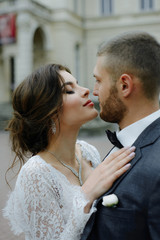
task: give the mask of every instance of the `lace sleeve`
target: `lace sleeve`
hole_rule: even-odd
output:
[[[12,230],[17,234],[25,231],[25,235],[29,237],[26,239],[43,240],[55,240],[53,239],[64,240],[68,239],[71,240],[76,240],[80,239],[80,236],[83,231],[85,225],[93,211],[96,209],[93,206],[89,214],[84,214],[84,208],[87,203],[87,201],[81,191],[80,187],[75,186],[75,191],[73,191],[73,196],[69,196],[72,202],[71,206],[71,210],[69,214],[65,220],[64,218],[64,214],[66,206],[61,204],[60,195],[63,195],[63,186],[54,178],[48,175],[49,169],[45,166],[39,171],[35,171],[34,167],[30,165],[30,169],[25,167],[22,172],[21,172],[17,181],[16,187],[9,200],[8,205],[5,210],[4,214],[10,221],[12,226]],[[14,214],[10,214],[14,209]],[[16,222],[14,221],[16,218]]]
[[[100,155],[97,149],[92,145],[82,140],[77,140],[77,144],[79,144],[80,145],[83,158],[87,159],[86,160],[91,162],[93,167],[94,168],[95,168],[100,164],[101,160]]]

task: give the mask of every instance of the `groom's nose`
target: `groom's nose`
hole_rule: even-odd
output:
[[[95,83],[93,91],[93,95],[95,96],[99,96],[98,92],[98,88],[97,83]]]
[[[93,91],[93,95],[96,96],[98,96],[98,90],[94,89]]]

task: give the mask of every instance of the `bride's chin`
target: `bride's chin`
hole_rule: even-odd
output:
[[[97,117],[98,116],[98,112],[95,108],[95,111],[93,119]]]
[[[95,112],[91,114],[89,118],[87,119],[85,123],[86,123],[93,120],[94,119],[98,116],[98,111],[96,109]]]

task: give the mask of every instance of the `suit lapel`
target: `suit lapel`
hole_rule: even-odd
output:
[[[103,159],[102,161],[103,161],[107,158],[105,157],[108,157],[111,152],[112,151],[114,147],[111,148],[111,149],[106,155]]]

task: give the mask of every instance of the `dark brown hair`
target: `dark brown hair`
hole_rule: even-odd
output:
[[[159,93],[160,77],[160,44],[152,36],[147,33],[141,32],[129,32],[131,33],[126,33],[114,38],[107,42],[102,43],[99,48],[97,54],[99,56],[106,56],[106,61],[103,66],[109,71],[115,81],[120,77],[123,73],[132,74],[137,77],[141,82],[143,87],[144,93],[146,97],[152,99]]]
[[[8,125],[6,130],[10,132],[10,138],[12,146],[12,149],[15,153],[15,157],[11,166],[7,171],[13,167],[17,161],[21,164],[19,170],[25,161],[25,157],[29,154],[34,155],[40,151],[45,149],[48,144],[49,136],[52,124],[52,119],[58,119],[62,109],[63,101],[63,88],[62,90],[63,79],[59,73],[59,71],[64,70],[70,73],[69,69],[61,65],[57,64],[49,64],[40,68],[27,77],[15,90],[13,96],[13,116]]]

